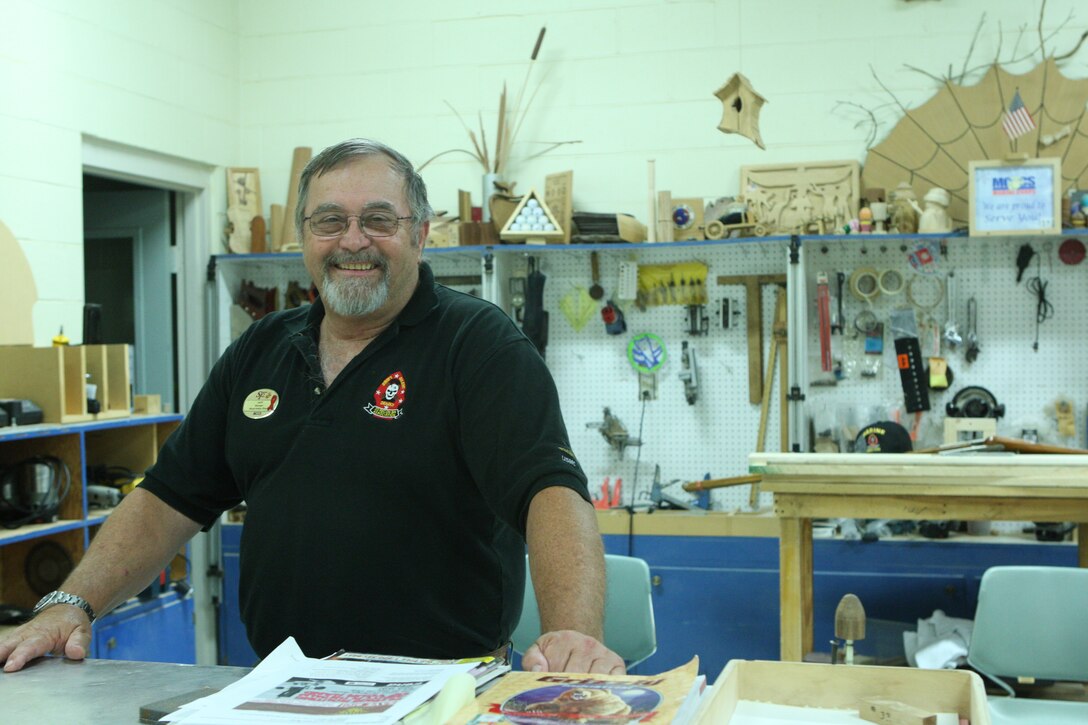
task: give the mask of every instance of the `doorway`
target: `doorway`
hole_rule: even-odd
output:
[[[177,271],[175,267],[176,227],[174,192],[84,173],[83,182],[84,243],[84,296],[86,304],[100,306],[99,342],[110,344],[128,343],[132,351],[131,367],[133,394],[160,394],[164,412],[179,410],[179,369],[177,355]]]

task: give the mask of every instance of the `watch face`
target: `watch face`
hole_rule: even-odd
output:
[[[43,597],[36,605],[32,611],[36,614],[46,607],[58,600],[58,592],[51,592]]]

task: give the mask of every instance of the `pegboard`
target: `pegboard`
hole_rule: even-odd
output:
[[[425,255],[437,275],[480,276],[480,294],[513,314],[507,278],[526,275],[530,259],[546,276],[544,304],[551,318],[545,359],[555,379],[572,445],[589,477],[592,493],[621,478],[624,505],[647,503],[655,476],[672,496],[691,501],[678,483],[707,478],[723,478],[747,473],[747,456],[756,446],[761,407],[749,402],[745,288],[717,285],[718,276],[783,274],[790,270],[788,239],[767,238],[759,240],[633,245],[503,245],[490,252],[478,248],[427,250]],[[858,235],[850,237],[802,238],[800,271],[791,298],[805,301],[790,308],[791,326],[804,331],[803,340],[789,340],[790,352],[799,362],[791,373],[806,399],[795,408],[806,431],[817,413],[831,420],[837,444],[844,446],[865,422],[893,416],[903,401],[890,330],[886,330],[878,374],[865,379],[850,357],[865,359],[850,323],[865,308],[886,321],[891,309],[907,304],[907,286],[914,275],[919,241],[936,253],[932,279],[944,279],[951,268],[956,278],[958,330],[965,335],[967,299],[976,297],[979,355],[972,364],[965,361],[962,348],[945,352],[954,376],[947,392],[930,391],[931,411],[920,417],[917,446],[942,443],[944,405],[965,385],[982,386],[993,392],[1009,411],[997,422],[999,434],[1020,437],[1024,429],[1037,430],[1041,441],[1083,447],[1087,379],[1078,366],[1078,345],[1088,318],[1083,302],[1086,265],[1068,267],[1056,256],[1060,240],[981,239]],[[688,310],[680,303],[640,308],[631,300],[618,299],[621,266],[693,263],[707,265],[707,335],[690,335]],[[845,334],[833,336],[835,358],[844,362],[842,376],[820,372],[815,279],[817,271],[830,272],[834,294],[834,271],[850,274],[860,267],[899,272],[905,287],[898,295],[881,295],[865,302],[847,291],[844,297]],[[229,343],[229,309],[243,278],[284,291],[289,281],[308,281],[300,255],[251,255],[217,258],[216,284],[219,351]],[[638,375],[627,362],[627,346],[635,334],[654,332],[665,342],[670,358],[656,374],[656,398],[642,401]],[[604,298],[596,302],[588,322],[578,330],[561,312],[562,297],[591,286],[590,251],[597,251]],[[1034,351],[1036,300],[1027,289],[1028,277],[1044,278],[1053,315],[1039,326],[1039,349]],[[600,432],[606,407],[642,445],[615,450]],[[698,367],[698,398],[692,406],[686,402],[680,357],[684,340],[694,349]],[[712,507],[717,510],[748,510],[749,486],[711,490]],[[1072,400],[1077,431],[1072,439],[1057,438],[1052,404],[1062,396]],[[762,286],[762,369],[765,376],[775,305],[774,286]],[[780,438],[779,382],[777,370],[770,395],[765,448],[778,451]],[[598,312],[611,297],[623,311],[628,329],[623,335],[608,335]],[[1018,285],[1015,281],[1016,250],[1029,240],[1039,253]],[[943,297],[931,313],[944,331],[949,299]],[[935,289],[927,279],[910,288],[919,299]],[[722,300],[728,300],[729,326],[723,326]],[[772,496],[761,493],[759,506],[769,508]]]
[[[586,248],[546,249],[506,253],[532,258],[547,278],[543,304],[550,313],[550,326],[545,358],[556,382],[572,446],[589,477],[591,493],[599,494],[603,483],[621,479],[624,505],[648,504],[655,475],[668,494],[690,502],[696,498],[681,489],[680,482],[747,474],[747,456],[756,446],[760,407],[749,402],[744,287],[717,285],[717,276],[734,275],[784,274],[788,259],[786,240],[765,240],[730,244],[654,244],[639,248],[595,246],[600,262],[600,282],[605,292],[589,322],[578,331],[560,310],[560,300],[569,293],[588,289],[591,283],[590,255]],[[621,263],[648,265],[681,264],[695,261],[707,264],[707,335],[689,335],[689,315],[685,305],[669,304],[641,309],[631,300],[614,299],[626,319],[626,334],[608,335],[598,309],[617,296]],[[662,339],[668,351],[667,363],[656,373],[656,399],[641,400],[639,377],[627,360],[627,346],[633,337],[649,331]],[[622,422],[630,436],[643,443],[618,452],[599,431],[606,407]],[[750,510],[748,485],[710,490],[713,510]],[[681,377],[681,351],[684,340],[695,350],[698,373],[697,401],[689,406]],[[762,287],[763,359],[766,366],[775,306],[774,287]],[[766,435],[767,450],[779,450],[778,372],[771,393]],[[729,299],[728,329],[722,323],[722,299]],[[761,494],[760,505],[770,506],[770,494]]]
[[[217,355],[222,353],[233,339],[241,332],[237,323],[232,326],[232,316],[237,314],[235,309],[243,280],[264,288],[275,288],[277,292],[277,309],[283,309],[288,285],[294,281],[307,290],[311,285],[311,278],[305,267],[301,253],[278,253],[247,255],[221,255],[214,257],[215,330],[212,334],[212,348]],[[481,278],[477,281],[449,284],[456,289],[484,297],[480,255],[454,249],[428,255],[436,274]],[[436,258],[440,262],[434,266]]]
[[[1088,381],[1080,354],[1088,321],[1088,265],[1065,265],[1057,255],[1061,239],[1020,237],[978,239],[858,235],[832,239],[805,239],[803,243],[805,351],[798,376],[804,384],[806,417],[812,422],[809,443],[827,433],[841,450],[849,450],[859,427],[879,419],[896,419],[917,433],[916,448],[943,444],[945,407],[964,386],[980,386],[990,391],[1007,411],[997,422],[997,434],[1020,438],[1035,430],[1040,441],[1074,447],[1085,447],[1085,403],[1088,398]],[[953,375],[947,390],[928,390],[930,410],[917,416],[902,412],[903,396],[889,322],[892,310],[913,307],[921,328],[922,360],[938,354],[947,360]],[[831,336],[836,369],[829,374],[820,368],[816,273],[828,273],[833,308],[836,294],[835,272],[845,272],[844,333]],[[851,291],[850,279],[858,269],[898,272],[905,284],[898,294],[882,293],[866,300],[868,287]],[[972,363],[965,358],[966,343],[952,349],[943,335],[951,306],[957,331],[966,338],[968,299],[975,298],[978,354]],[[852,322],[867,309],[885,324],[883,355],[864,355],[862,338]],[[1076,431],[1074,436],[1059,435],[1054,409],[1055,402],[1063,398],[1072,401]],[[1036,325],[1038,298],[1028,289],[1031,278],[1043,279],[1052,316]],[[1022,244],[1030,244],[1036,253],[1018,284],[1016,280],[1016,258]],[[879,359],[879,373],[870,377],[863,375],[864,363]],[[936,320],[939,331],[937,341],[922,323],[929,316]],[[1019,530],[1022,524],[1003,522],[995,528],[1008,532]],[[944,293],[938,306],[926,313],[938,289]],[[894,291],[894,273],[885,287]]]
[[[235,309],[243,280],[264,288],[275,288],[277,292],[277,308],[282,309],[289,283],[296,282],[306,290],[310,287],[311,281],[300,253],[284,254],[234,255],[214,256],[215,321],[212,349],[218,357],[240,331],[236,322],[232,327],[232,317],[240,316]]]

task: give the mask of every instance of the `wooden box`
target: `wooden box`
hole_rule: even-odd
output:
[[[129,344],[100,345],[85,345],[87,373],[91,376],[88,381],[97,384],[97,398],[100,404],[100,411],[93,416],[97,419],[107,419],[131,416],[131,384],[129,372]]]
[[[139,414],[158,414],[162,413],[161,394],[138,394],[134,396],[134,405],[133,412]]]
[[[497,245],[500,241],[496,230],[491,222],[460,222],[458,238],[460,246],[490,246]]]
[[[132,413],[127,344],[113,345],[60,346],[52,347],[9,346],[0,347],[0,397],[32,400],[42,409],[44,423],[71,423],[128,416]],[[94,382],[98,387],[97,397],[102,409],[97,415],[87,412],[86,382]]]
[[[858,709],[863,699],[876,698],[895,701],[933,713],[956,713],[974,725],[991,725],[982,679],[975,673],[959,670],[925,670],[902,667],[854,666],[807,663],[731,660],[705,694],[692,722],[702,725],[729,725],[740,700],[799,707],[838,709]]]
[[[38,405],[43,413],[43,423],[69,423],[87,421],[94,417],[87,412],[86,395],[86,350],[82,347],[50,347],[6,346],[0,348],[0,397],[26,399]]]

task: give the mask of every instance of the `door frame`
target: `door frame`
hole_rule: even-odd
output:
[[[206,341],[212,307],[209,303],[210,291],[205,278],[212,242],[221,234],[213,226],[218,214],[225,213],[226,188],[216,166],[121,144],[85,134],[81,137],[83,173],[176,192],[174,232],[176,241],[174,267],[177,272],[176,314],[177,318],[178,412],[185,412],[189,407],[210,371],[215,355]],[[194,588],[196,650],[197,664],[215,664],[217,660],[216,628],[216,602],[222,600],[221,580],[208,575],[209,570],[218,565],[217,527],[209,534],[198,535],[191,540],[190,579]]]
[[[181,412],[187,410],[205,380],[214,360],[206,342],[208,308],[205,275],[211,239],[215,238],[212,226],[213,213],[211,200],[217,190],[225,195],[214,166],[120,144],[84,134],[82,149],[83,173],[176,192],[175,216],[177,288],[177,354],[179,372],[177,409]]]

